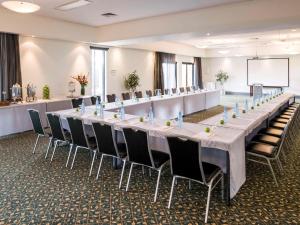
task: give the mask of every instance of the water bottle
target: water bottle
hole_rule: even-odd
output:
[[[239,107],[237,102],[235,105],[235,112],[236,116],[239,116]]]
[[[120,116],[121,120],[124,120],[125,118],[125,110],[123,105],[122,104],[120,111]]]
[[[102,120],[104,117],[104,112],[103,105],[101,104],[99,104],[99,115]]]
[[[248,111],[249,107],[248,109],[248,100],[246,98],[245,103],[245,111]]]
[[[225,124],[228,120],[228,115],[227,108],[228,107],[224,106],[224,116],[223,114],[224,118],[224,119]]]
[[[149,120],[151,123],[152,124],[153,124],[154,116],[153,110],[151,106],[150,108],[149,115]]]
[[[178,127],[181,128],[182,128],[183,118],[182,112],[179,112],[178,115],[178,119],[177,117],[178,121]]]
[[[96,98],[96,105],[95,103],[96,109],[96,113],[98,117],[100,113],[100,104],[98,98]]]
[[[80,109],[80,113],[83,114],[85,113],[85,106],[84,101],[83,99]]]

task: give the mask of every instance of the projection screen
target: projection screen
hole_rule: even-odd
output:
[[[263,86],[268,87],[288,87],[289,85],[289,58],[267,58],[263,59],[248,59],[247,62],[247,85],[251,85],[255,83],[263,84]]]

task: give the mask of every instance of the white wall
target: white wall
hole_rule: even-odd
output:
[[[71,76],[81,73],[89,73],[89,81],[91,81],[91,58],[89,45],[80,43],[28,37],[20,36],[20,50],[23,87],[32,82],[37,88],[37,97],[42,98],[42,88],[46,83],[50,88],[50,94],[52,98],[60,97],[64,97],[68,95],[68,82],[72,80]],[[107,55],[108,59],[107,76],[107,93],[115,93],[118,95],[125,91],[124,84],[124,77],[129,73],[136,69],[141,78],[141,86],[138,88],[143,91],[147,89],[153,89],[154,57],[154,53],[150,51],[130,49],[120,48],[110,48]],[[91,94],[91,83],[88,84],[86,91],[87,96]],[[80,87],[77,83],[76,94],[80,95]]]
[[[88,45],[84,44],[80,44],[73,42],[60,41],[47,39],[35,38],[20,36],[20,52],[23,87],[24,87],[29,83],[33,83],[37,88],[37,97],[42,97],[42,88],[46,83],[50,88],[50,94],[52,98],[66,96],[68,95],[68,82],[72,80],[71,76],[73,76],[79,73],[90,73],[90,49]],[[87,86],[87,94],[90,94],[90,85]],[[77,94],[79,94],[79,85],[77,85]]]
[[[150,51],[140,50],[121,48],[110,48],[108,52],[108,56],[107,58],[108,62],[107,85],[107,93],[109,94],[114,93],[120,96],[122,92],[126,92],[127,91],[124,86],[124,79],[127,74],[136,70],[140,77],[140,85],[138,88],[139,90],[144,91],[149,89],[153,89],[154,60],[154,53]]]
[[[215,75],[218,71],[222,70],[229,73],[229,79],[224,86],[226,91],[239,92],[249,92],[249,88],[247,85],[247,57],[228,57],[224,58],[207,58],[203,59],[203,78],[204,82],[215,82]],[[287,90],[300,95],[300,55],[293,56],[282,56],[290,58],[290,62],[289,66],[290,70],[290,87],[285,90]],[[276,77],[273,78],[276,79]]]

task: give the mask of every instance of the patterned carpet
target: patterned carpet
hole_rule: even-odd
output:
[[[156,178],[157,173],[153,172],[151,178],[147,172],[144,176],[140,167],[134,167],[132,180],[128,193],[124,189],[129,170],[127,166],[122,190],[118,189],[119,176],[121,171],[112,169],[110,160],[106,159],[99,180],[95,181],[96,169],[100,160],[98,158],[91,178],[87,176],[90,163],[90,156],[85,150],[80,151],[73,170],[64,168],[67,157],[67,147],[59,148],[52,164],[43,158],[47,143],[45,139],[40,144],[35,155],[30,154],[36,137],[31,131],[23,134],[0,139],[0,225],[17,224],[131,224],[203,224],[204,218],[207,189],[200,185],[192,183],[192,190],[189,190],[187,181],[179,180],[175,190],[172,207],[168,210],[167,205],[171,184],[171,178],[169,168],[165,168],[162,177],[157,204],[153,202]],[[262,225],[285,224],[300,224],[300,133],[294,143],[294,149],[287,149],[288,160],[284,165],[284,174],[280,175],[278,171],[275,171],[279,180],[279,188],[275,186],[268,168],[263,165],[248,163],[247,168],[247,180],[229,208],[222,200],[219,189],[214,190],[211,201],[209,220],[210,224],[258,224]],[[200,114],[203,118],[216,113],[220,108]]]

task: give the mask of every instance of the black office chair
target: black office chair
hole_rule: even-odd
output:
[[[186,91],[189,92],[191,91],[191,88],[190,87],[186,87]]]
[[[127,151],[128,156],[128,160],[131,164],[129,175],[126,188],[126,191],[128,191],[132,170],[134,165],[140,165],[148,167],[154,170],[158,171],[158,175],[155,193],[154,202],[156,202],[161,174],[162,170],[169,160],[169,155],[165,153],[150,149],[148,141],[149,140],[149,136],[147,131],[133,129],[131,128],[123,128],[123,134],[124,134]]]
[[[102,164],[102,163],[104,156],[120,159],[123,161],[123,165],[119,184],[119,188],[121,188],[122,181],[125,168],[127,153],[125,144],[117,144],[115,141],[115,131],[113,126],[109,124],[105,123],[92,123],[93,129],[96,139],[97,146],[100,153],[102,153],[98,170],[96,178],[97,180],[99,177],[100,171]]]
[[[72,101],[72,106],[73,108],[77,108],[80,107],[81,104],[82,106],[83,98],[78,98],[70,100]]]
[[[122,93],[122,99],[125,100],[129,100],[130,98],[130,93],[126,92],[127,93]]]
[[[143,96],[142,91],[138,91],[136,92],[135,93],[136,97],[139,98],[143,98]]]
[[[169,94],[170,89],[164,89],[164,94],[167,95]]]
[[[171,171],[173,177],[172,184],[169,201],[168,208],[170,208],[173,194],[174,186],[177,178],[187,179],[190,181],[194,181],[204,185],[208,187],[208,195],[207,199],[205,219],[205,223],[207,223],[209,208],[211,192],[216,185],[221,181],[222,185],[222,194],[223,196],[224,182],[224,177],[222,172],[220,168],[216,166],[209,163],[202,162],[201,155],[201,146],[200,142],[180,137],[167,137],[168,142],[170,151]]]
[[[176,88],[172,88],[172,93],[175,94],[176,94],[177,90]]]
[[[112,95],[107,95],[107,99],[108,103],[115,102],[116,98],[116,95],[114,94],[110,94]]]
[[[179,89],[180,93],[184,93],[185,90],[184,87],[180,87]]]
[[[34,133],[38,135],[37,136],[36,141],[34,145],[33,152],[31,153],[35,154],[35,151],[40,137],[48,137],[49,139],[49,143],[47,149],[47,153],[49,149],[52,141],[52,137],[51,133],[45,131],[42,124],[40,117],[39,111],[34,109],[29,109],[26,111],[28,111],[33,127]]]
[[[77,153],[77,152],[79,148],[88,150],[94,153],[93,154],[91,165],[90,168],[89,176],[91,176],[92,171],[95,158],[97,150],[96,146],[96,142],[95,139],[86,135],[83,122],[81,119],[71,118],[73,117],[68,117],[67,120],[69,125],[71,136],[71,144],[75,147],[75,151],[71,167],[72,170],[74,168],[73,167]],[[68,159],[70,158],[72,148],[70,148]],[[68,160],[66,164],[66,168],[68,165],[69,160]]]
[[[93,96],[91,97],[90,97],[92,105],[96,105],[96,104],[97,98],[99,103],[101,102],[101,96]]]
[[[51,113],[47,113],[47,119],[51,130],[52,136],[52,141],[54,141],[54,147],[51,158],[51,163],[53,160],[53,158],[59,143],[68,144],[70,144],[71,136],[70,138],[70,133],[62,128],[60,117]],[[46,153],[45,158],[46,159],[48,154],[49,148]],[[72,149],[72,145],[70,145],[70,150]]]
[[[155,96],[159,96],[158,95],[160,92],[162,95],[161,89],[155,89],[155,94],[154,92]]]
[[[146,95],[148,95],[150,97],[154,96],[153,95],[151,90],[146,90]]]

